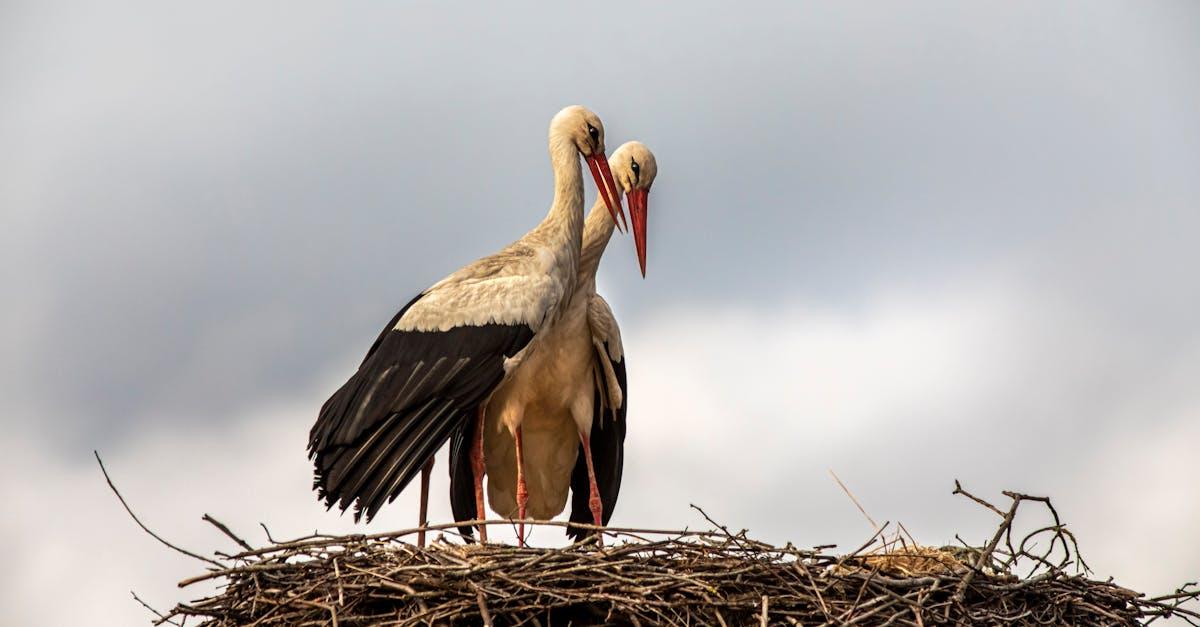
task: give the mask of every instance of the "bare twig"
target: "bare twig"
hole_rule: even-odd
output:
[[[490,613],[487,606],[484,594],[481,588],[477,587],[475,588],[477,603],[483,623],[487,627],[493,627],[493,624]]]
[[[227,526],[206,513],[203,515],[202,520],[210,523],[244,549],[248,551],[254,549],[248,543],[233,533]]]
[[[1009,510],[1005,515],[1002,522],[985,548],[979,554],[973,566],[962,579],[954,596],[953,601],[957,604],[961,604],[965,597],[966,591],[977,573],[990,558],[1001,538],[1005,536],[1009,531],[1016,513],[1022,500],[1015,497]],[[960,488],[956,480],[956,493],[968,494]]]
[[[993,505],[969,493],[962,489],[960,482],[956,478],[955,483],[955,488],[952,494],[955,495],[963,495],[995,513],[1002,518],[1006,515]]]
[[[861,504],[832,469],[828,469],[829,474],[867,520],[875,531],[879,531],[881,528],[869,514],[865,510]]]
[[[269,543],[272,544],[276,544],[276,542],[273,538],[268,528],[264,523],[260,522],[259,525],[263,530],[266,536]]]
[[[145,608],[156,616],[159,620],[159,624],[164,622],[173,625],[179,625],[181,624],[170,620],[168,617],[140,598],[135,592],[131,591],[132,598]]]
[[[97,451],[94,451],[94,455],[99,465],[105,479],[110,489],[116,496],[128,514],[140,528],[160,543],[180,553],[201,561],[206,562],[219,568],[226,567],[222,563],[181,548],[167,541],[152,531],[136,516],[110,478],[102,461]]]

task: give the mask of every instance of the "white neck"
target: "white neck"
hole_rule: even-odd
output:
[[[598,270],[599,263],[614,230],[614,223],[602,198],[598,198],[587,216],[583,231],[582,248],[579,272],[581,281],[594,279]]]
[[[554,178],[555,188],[553,204],[542,224],[564,220],[581,223],[584,193],[579,154],[573,142],[559,134],[551,133],[549,148]]]
[[[554,255],[556,263],[551,270],[567,288],[565,293],[570,294],[574,289],[578,272],[583,226],[583,181],[578,149],[565,132],[557,132],[552,127],[550,135],[549,149],[554,177],[554,200],[548,213],[541,223],[530,232],[528,239],[546,249]]]

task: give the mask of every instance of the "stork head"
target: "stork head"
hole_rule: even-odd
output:
[[[604,128],[597,114],[582,106],[572,105],[561,110],[551,121],[551,136],[561,135],[569,139],[581,155],[585,158],[599,192],[605,203],[615,224],[623,222],[625,217],[618,190],[605,153]]]
[[[654,155],[642,142],[630,141],[619,147],[614,153],[609,162],[615,179],[626,194],[632,219],[635,244],[639,265],[644,278],[646,270],[646,232],[648,212],[648,194],[657,174],[657,163]]]

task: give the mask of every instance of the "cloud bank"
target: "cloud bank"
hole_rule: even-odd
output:
[[[955,533],[983,542],[996,523],[987,512],[949,494],[956,477],[982,495],[1009,489],[1052,495],[1099,576],[1115,575],[1125,585],[1159,591],[1195,575],[1200,549],[1192,531],[1200,525],[1200,506],[1192,493],[1200,465],[1193,448],[1200,434],[1200,403],[1190,385],[1200,374],[1200,344],[1153,373],[1128,371],[1132,357],[1097,348],[1097,340],[1118,331],[1001,277],[978,278],[968,285],[906,286],[881,292],[855,311],[797,302],[770,314],[744,308],[665,311],[628,330],[631,409],[626,484],[613,523],[652,526],[703,525],[688,504],[699,504],[720,521],[778,543],[855,545],[869,535],[870,528],[826,473],[834,468],[876,520],[900,521],[924,543],[951,543]],[[225,422],[182,429],[170,422],[104,452],[114,479],[146,522],[169,539],[194,550],[231,546],[198,518],[209,512],[249,537],[263,539],[256,523],[265,521],[277,538],[356,529],[348,518],[322,511],[310,490],[311,469],[304,455],[304,434],[331,379],[307,395],[245,408]],[[130,588],[160,608],[207,591],[203,586],[179,592],[173,582],[198,572],[201,565],[161,547],[133,526],[91,466],[63,466],[20,440],[4,442],[3,455],[22,475],[6,474],[4,489],[11,500],[45,515],[5,518],[0,534],[37,541],[19,543],[3,588],[22,603],[5,603],[6,623],[125,624],[148,617],[127,595]],[[403,494],[372,527],[407,528],[415,521],[416,494]],[[433,488],[433,519],[447,521],[445,463],[440,458]],[[77,604],[55,603],[66,574],[81,593]],[[563,541],[555,531],[540,530],[533,541],[553,545]]]

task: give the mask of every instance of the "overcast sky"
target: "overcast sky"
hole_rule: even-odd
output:
[[[656,152],[661,171],[651,198],[649,277],[640,279],[629,238],[614,239],[599,278],[624,330],[630,379],[628,467],[614,523],[678,527],[701,524],[688,503],[769,541],[857,545],[871,530],[826,472],[835,469],[876,520],[899,520],[923,542],[984,541],[996,521],[950,492],[955,477],[986,496],[1005,488],[1052,495],[1098,575],[1155,593],[1200,575],[1200,385],[1200,6],[1181,2],[803,3],[484,7],[412,2],[337,8],[296,5],[11,2],[0,3],[0,401],[3,516],[0,531],[13,543],[0,582],[0,623],[127,625],[148,618],[129,589],[163,609],[188,596],[173,585],[201,567],[151,543],[108,495],[90,453],[99,448],[132,504],[157,531],[201,551],[228,547],[198,518],[207,511],[259,541],[259,520],[280,536],[355,528],[317,505],[303,445],[319,405],[350,373],[383,324],[417,291],[470,260],[498,249],[538,222],[552,197],[545,139],[549,117],[566,104],[586,104],[605,121],[609,149],[638,138]],[[368,529],[407,527],[415,520],[415,494],[405,494]],[[435,497],[434,519],[449,519],[447,504]],[[67,577],[77,604],[59,602]],[[559,543],[558,533],[541,531],[534,542]],[[446,492],[441,464],[434,495]]]

